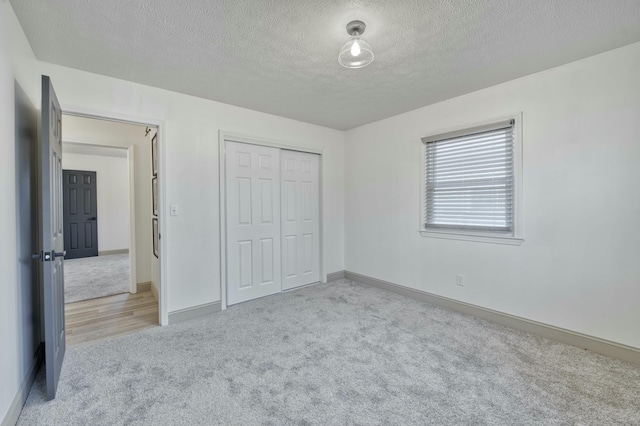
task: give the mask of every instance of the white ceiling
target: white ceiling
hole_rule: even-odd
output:
[[[120,0],[10,1],[37,56],[41,60],[343,130],[629,44],[640,40],[640,1],[636,0],[279,0],[165,0],[143,1]],[[358,70],[342,69],[337,62],[338,51],[348,38],[344,26],[355,18],[367,22],[365,35],[377,57],[371,66]]]

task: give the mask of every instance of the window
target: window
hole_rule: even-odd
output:
[[[489,125],[423,138],[425,157],[425,169],[423,223],[422,230],[442,234],[448,233],[512,238],[516,236],[515,196],[516,184],[516,146],[514,132],[515,120],[511,119]]]

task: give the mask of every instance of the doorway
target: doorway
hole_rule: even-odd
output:
[[[90,144],[76,144],[63,141],[63,209],[65,260],[65,303],[75,302],[113,295],[134,292],[136,283],[133,274],[137,261],[135,253],[130,253],[130,218],[132,211],[129,205],[130,174],[127,148],[100,147]],[[73,131],[75,122],[69,128]]]
[[[158,163],[157,136],[158,130],[156,126],[103,119],[99,117],[63,113],[63,147],[65,235],[65,248],[71,255],[65,262],[65,316],[68,330],[67,339],[70,346],[77,344],[126,334],[160,324],[160,254],[157,241],[160,235],[152,231],[159,220],[158,197],[157,189],[158,169],[153,165]]]
[[[66,260],[98,256],[97,194],[96,171],[80,170],[68,170],[63,162],[63,227],[65,235],[64,244]],[[69,153],[65,156],[69,157]],[[68,158],[64,159],[68,162]]]
[[[322,270],[321,151],[269,142],[263,142],[221,135],[221,215],[223,234],[221,249],[223,307],[326,280]]]

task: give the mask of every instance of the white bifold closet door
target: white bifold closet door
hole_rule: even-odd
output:
[[[227,304],[230,305],[276,293],[281,291],[281,267],[280,166],[280,149],[233,142],[226,142],[226,211],[227,233],[226,255],[227,263]]]
[[[282,289],[284,290],[320,281],[320,239],[319,172],[319,155],[294,151],[282,150],[280,156],[281,178],[281,190],[282,280]]]

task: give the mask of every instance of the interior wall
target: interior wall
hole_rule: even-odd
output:
[[[16,213],[17,225],[15,231],[17,240],[16,251],[18,258],[17,280],[19,287],[17,306],[20,322],[19,345],[21,365],[20,372],[24,377],[38,361],[36,355],[41,342],[41,289],[39,283],[40,264],[30,257],[39,251],[39,225],[37,221],[39,211],[38,200],[38,184],[35,172],[39,159],[37,152],[37,138],[38,130],[37,111],[33,103],[16,82],[15,91],[15,131]]]
[[[0,116],[0,141],[3,153],[0,157],[0,198],[5,206],[0,212],[0,234],[8,236],[15,234],[16,219],[15,172],[14,122],[15,114],[13,76],[8,59],[7,47],[8,39],[5,31],[0,30],[0,108],[3,112]],[[3,279],[7,284],[0,287],[0,314],[2,318],[0,325],[0,341],[7,342],[10,346],[18,348],[19,331],[19,319],[17,310],[18,286],[16,260],[15,253],[16,242],[14,238],[1,238],[0,243],[0,267],[3,272]],[[0,389],[0,412],[6,413],[20,385],[21,377],[19,351],[0,351],[0,364],[2,369],[3,379],[7,374],[5,384]]]
[[[629,46],[357,128],[346,133],[345,184],[346,270],[623,344],[640,348],[639,280],[640,202],[640,42]],[[421,137],[523,111],[523,245],[515,246],[422,237],[419,233],[420,215]],[[456,286],[456,274],[464,275],[465,287]]]
[[[97,194],[98,252],[128,249],[130,232],[129,223],[129,180],[128,159],[124,157],[119,157],[63,153],[63,169],[68,170],[96,171]]]
[[[62,136],[64,142],[72,142],[76,144],[85,144],[124,148],[133,147],[134,151],[134,180],[135,214],[136,266],[136,283],[143,283],[151,281],[151,257],[153,256],[150,245],[152,240],[150,217],[152,208],[151,203],[151,182],[149,177],[151,173],[151,152],[149,142],[145,136],[145,127],[109,121],[92,119],[63,114]],[[63,161],[67,154],[65,153],[63,157]],[[54,87],[58,90],[54,82]]]
[[[166,208],[171,204],[179,205],[180,216],[169,216],[168,211],[161,213],[166,219],[166,229],[167,253],[162,254],[167,263],[168,303],[168,312],[220,301],[220,260],[218,135],[221,130],[322,149],[325,165],[323,177],[324,191],[323,197],[324,215],[323,239],[325,243],[324,258],[326,273],[344,270],[344,133],[339,131],[186,95],[42,62],[36,65],[41,73],[50,76],[62,106],[79,106],[101,111],[159,120],[165,123],[160,137],[164,145]]]
[[[17,223],[17,188],[22,188],[16,174],[16,143],[20,143],[20,138],[16,139],[16,103],[26,105],[27,109],[35,108],[39,99],[35,95],[34,85],[25,84],[34,78],[39,85],[38,75],[27,65],[35,60],[24,35],[20,36],[21,29],[9,4],[0,1],[0,112],[0,148],[2,152],[0,159],[0,198],[2,205],[0,212],[0,254],[0,271],[2,271],[2,285],[0,285],[0,341],[4,350],[0,351],[0,420],[12,422],[16,411],[9,412],[12,407],[21,406],[23,393],[21,393],[34,363],[35,347],[39,341],[38,317],[27,318],[37,312],[25,310],[26,305],[24,298],[28,297],[18,278],[18,264],[24,273],[29,266],[20,259],[22,248],[16,234],[24,222]],[[25,89],[25,94],[16,92],[16,84]]]

